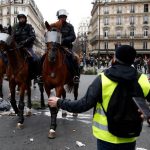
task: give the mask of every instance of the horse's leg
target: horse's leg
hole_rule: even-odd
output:
[[[31,82],[29,81],[27,88],[27,93],[28,97],[27,106],[28,108],[26,116],[27,114],[27,116],[31,116],[31,110],[32,106],[31,99]]]
[[[66,97],[66,92],[64,88],[63,87],[62,98],[65,99]],[[62,117],[66,117],[67,116],[67,112],[64,110],[62,110]]]
[[[44,89],[42,81],[39,83],[38,84],[41,96],[41,108],[45,108],[44,95]]]
[[[74,100],[77,100],[78,96],[78,92],[79,84],[77,83],[78,84],[74,84]]]
[[[20,128],[18,129],[23,128],[24,116],[24,104],[25,106],[24,101],[25,87],[24,83],[23,85],[20,86],[20,98],[18,106],[19,111],[18,116],[19,116],[18,121],[17,128]]]
[[[78,84],[74,84],[74,100],[77,100],[78,96],[78,92],[79,84],[77,83]],[[79,115],[77,113],[73,113],[73,117],[74,115],[75,117]]]
[[[16,83],[12,81],[9,81],[9,84],[11,96],[10,102],[12,107],[15,112],[15,114],[18,114],[19,111],[17,105],[16,104],[15,95],[16,89],[15,91],[16,85]]]
[[[0,98],[3,98],[3,94],[2,89],[3,80],[0,76]]]
[[[55,138],[56,136],[55,132],[57,125],[57,119],[56,121],[57,118],[58,108],[56,108],[48,107],[50,108],[51,116],[51,121],[49,133],[48,137],[51,138]],[[56,87],[56,95],[57,97],[61,97],[61,96],[63,92],[63,87]]]

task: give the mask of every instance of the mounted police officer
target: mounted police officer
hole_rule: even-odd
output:
[[[61,22],[62,26],[61,25],[60,31],[62,34],[62,43],[61,45],[69,50],[70,55],[68,55],[69,63],[70,66],[69,67],[74,77],[74,82],[77,83],[79,82],[80,70],[79,65],[72,50],[73,44],[72,46],[72,42],[74,42],[76,38],[76,35],[75,34],[73,25],[69,23],[66,21],[68,14],[66,10],[65,9],[61,9],[57,11],[56,16],[58,17],[58,21]],[[50,25],[51,27],[55,26],[56,23]]]
[[[35,39],[36,38],[34,29],[31,24],[28,24],[27,21],[27,16],[25,12],[19,12],[19,14],[17,16],[19,22],[18,23],[14,25],[12,33],[12,36],[15,40],[18,46],[18,47],[22,47],[26,49],[29,57],[28,56],[29,64],[29,69],[30,73],[34,79],[35,75],[36,73],[37,75],[37,70],[35,62],[37,61],[36,58],[36,56],[33,50],[33,46]]]

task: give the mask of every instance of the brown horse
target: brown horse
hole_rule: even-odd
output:
[[[77,100],[78,94],[78,88],[79,84],[78,83],[76,84],[73,83],[73,77],[68,69],[68,67],[66,63],[67,57],[67,53],[64,48],[60,46],[61,33],[57,31],[50,31],[51,27],[48,23],[46,23],[46,27],[48,30],[48,32],[46,34],[47,46],[47,50],[43,64],[43,78],[45,90],[48,96],[48,98],[51,94],[51,89],[55,88],[56,96],[65,98],[66,96],[66,92],[64,86],[65,85],[69,86],[68,87],[69,92],[74,91],[74,96],[75,100]],[[51,117],[51,121],[50,128],[48,136],[50,138],[55,138],[56,134],[55,136],[56,125],[57,127],[56,121],[58,110],[57,108],[51,108],[50,106]],[[55,30],[57,26],[57,24],[56,23],[55,26]],[[59,27],[56,29],[59,30]]]
[[[19,116],[17,126],[18,128],[22,128],[23,127],[24,117],[24,104],[25,106],[24,99],[25,91],[27,90],[28,99],[27,103],[27,107],[29,108],[28,114],[26,115],[31,115],[31,106],[32,108],[31,99],[31,80],[29,72],[29,65],[30,65],[28,61],[28,53],[26,49],[22,47],[19,48],[14,40],[10,35],[9,37],[8,35],[7,40],[0,40],[0,49],[3,53],[5,51],[7,54],[8,61],[7,74],[9,82],[9,86],[11,95],[10,101],[13,108],[16,114]],[[19,91],[20,96],[19,101],[19,103],[17,107],[15,96],[16,86],[18,85],[20,93]],[[44,107],[45,106],[44,102],[44,98],[41,103]]]
[[[18,128],[22,128],[23,127],[24,117],[24,98],[25,90],[27,90],[28,98],[27,104],[29,109],[31,109],[31,80],[29,76],[29,63],[28,65],[26,50],[23,48],[17,48],[17,45],[15,41],[9,36],[7,40],[8,41],[10,46],[8,48],[7,42],[1,41],[0,42],[0,50],[2,51],[6,51],[8,60],[7,74],[9,82],[9,86],[11,95],[11,99],[10,101],[13,108],[15,112],[19,117],[17,125]],[[17,85],[19,86],[20,92],[20,97],[18,106],[17,107],[15,96],[15,91]],[[31,113],[30,111],[29,114]]]
[[[2,87],[4,74],[6,73],[6,64],[4,62],[3,56],[4,56],[3,52],[0,52],[0,98],[4,98],[3,97]],[[0,37],[0,41],[5,41],[5,43],[7,39],[9,35],[9,33],[8,35],[4,29],[2,30],[1,29]],[[4,33],[1,32],[3,31]]]
[[[3,87],[2,89],[3,85],[3,79],[4,75],[6,72],[6,64],[5,64],[3,59],[2,58],[1,56],[0,58],[0,98],[3,98],[3,92],[2,91]]]

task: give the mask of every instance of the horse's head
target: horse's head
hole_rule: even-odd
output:
[[[7,50],[8,46],[8,40],[10,36],[9,34],[5,33],[0,33],[0,51],[3,52]]]
[[[55,63],[56,61],[58,50],[60,48],[61,40],[61,36],[62,36],[60,32],[59,31],[58,32],[56,28],[52,28],[51,30],[46,33],[45,38],[47,44],[48,54],[48,58],[51,63]]]

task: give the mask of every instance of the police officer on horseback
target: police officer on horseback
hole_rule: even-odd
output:
[[[62,36],[62,44],[60,44],[64,47],[68,48],[69,52],[70,52],[70,56],[68,56],[69,62],[70,63],[72,72],[74,76],[74,82],[77,83],[79,82],[80,70],[79,65],[76,59],[75,58],[74,53],[72,51],[72,46],[73,48],[72,42],[74,42],[76,38],[76,35],[75,34],[73,25],[69,23],[66,21],[68,14],[66,10],[65,9],[62,9],[58,10],[56,14],[58,18],[58,20],[62,22],[61,30]]]
[[[18,23],[14,25],[13,29],[12,36],[15,40],[19,48],[23,47],[24,49],[25,47],[28,56],[29,64],[29,70],[30,74],[32,77],[33,79],[35,76],[36,73],[37,75],[37,69],[34,67],[36,67],[35,63],[36,59],[36,56],[33,50],[33,46],[35,39],[36,38],[34,29],[31,24],[28,24],[27,21],[27,16],[25,12],[20,12],[17,16],[17,17],[19,21]],[[32,70],[34,71],[31,71]]]

